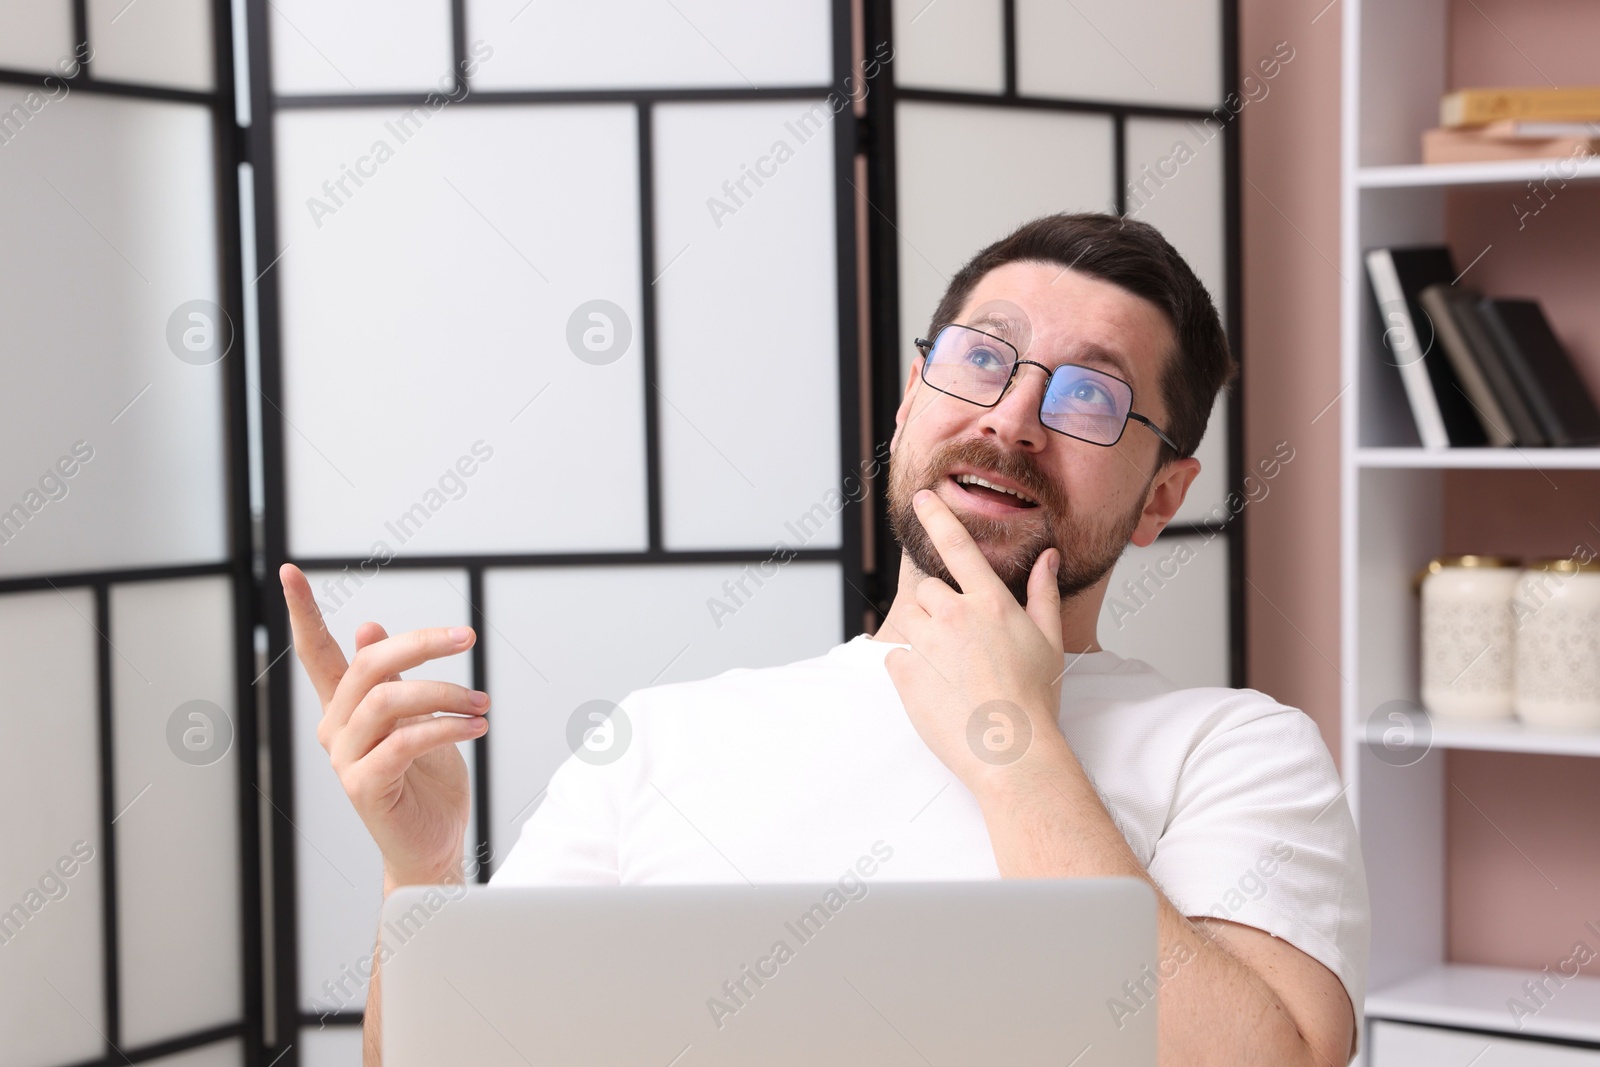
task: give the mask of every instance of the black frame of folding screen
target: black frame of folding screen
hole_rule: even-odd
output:
[[[0,84],[48,88],[63,82],[74,92],[130,99],[185,103],[203,107],[212,112],[220,304],[235,325],[235,348],[223,365],[223,392],[228,559],[219,562],[55,573],[0,579],[0,594],[88,587],[93,593],[97,639],[96,672],[104,986],[106,1013],[104,1055],[73,1067],[137,1063],[239,1038],[246,1067],[261,1067],[263,1025],[262,887],[254,633],[258,610],[258,582],[254,572],[249,484],[248,401],[242,335],[244,281],[241,242],[238,165],[241,160],[241,129],[237,127],[232,14],[229,0],[212,0],[214,89],[199,91],[102,80],[94,77],[92,55],[70,79],[51,73],[0,69]],[[220,575],[230,579],[235,629],[233,644],[240,900],[241,1020],[132,1048],[123,1047],[118,909],[114,729],[110,598],[113,585]],[[72,0],[73,45],[89,43],[87,0]]]
[[[268,693],[273,797],[293,797],[291,671],[300,668],[282,653],[292,641],[277,568],[288,560],[308,570],[360,566],[359,557],[292,558],[288,553],[282,391],[282,342],[278,285],[274,121],[279,110],[336,110],[421,104],[426,92],[274,95],[270,82],[269,0],[246,0],[253,122],[249,130],[249,157],[253,164],[259,312],[260,387],[265,398],[261,421],[265,501],[263,601],[272,666]],[[642,347],[648,547],[641,551],[403,556],[386,564],[397,569],[466,570],[470,619],[482,629],[485,570],[504,567],[729,563],[758,563],[770,556],[773,545],[723,550],[667,550],[662,544],[660,440],[656,393],[657,317],[652,282],[657,273],[654,235],[652,113],[658,103],[818,99],[831,91],[850,95],[841,85],[854,63],[851,0],[832,0],[832,83],[805,87],[668,89],[473,91],[452,106],[477,107],[509,104],[632,103],[638,109],[641,277],[640,342]],[[855,471],[864,452],[859,339],[855,160],[860,144],[854,110],[844,107],[834,119],[838,368],[841,483]],[[276,1067],[297,1067],[299,1028],[326,1024],[361,1025],[362,1012],[315,1014],[300,1010],[295,829],[281,809],[272,823],[275,1007]],[[862,633],[869,601],[864,590],[863,501],[848,493],[843,507],[840,547],[792,549],[793,560],[836,562],[843,572],[843,636]],[[484,856],[491,824],[488,736],[474,741],[476,846]],[[467,50],[465,0],[451,0],[452,55],[459,73]],[[471,683],[481,690],[488,682],[486,643],[480,640],[471,652]],[[488,881],[488,865],[479,866],[478,881]]]
[[[885,70],[867,99],[868,196],[870,315],[873,438],[886,443],[894,434],[894,419],[904,387],[900,367],[900,311],[897,216],[896,102],[900,100],[1092,114],[1112,118],[1116,212],[1126,213],[1126,120],[1144,117],[1200,121],[1213,116],[1207,109],[1019,95],[1018,91],[1015,0],[1002,0],[1004,91],[999,94],[895,86],[892,70]],[[1223,319],[1235,357],[1242,358],[1242,327],[1239,122],[1224,125],[1225,273],[1227,291]],[[1230,685],[1246,685],[1246,656],[1244,576],[1244,524],[1241,512],[1219,525],[1171,524],[1162,531],[1163,538],[1215,533],[1227,537]],[[866,585],[878,613],[886,613],[895,593],[901,553],[890,532],[886,506],[874,507],[873,570]],[[1243,377],[1232,386],[1229,397],[1226,490],[1242,492]],[[1223,98],[1239,89],[1237,0],[1220,0]],[[864,0],[867,41],[893,40],[893,0]]]

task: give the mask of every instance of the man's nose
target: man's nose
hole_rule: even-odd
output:
[[[984,411],[978,422],[982,430],[999,438],[1006,444],[1024,451],[1039,451],[1045,446],[1047,431],[1038,418],[1044,392],[1051,373],[1041,365],[1024,359],[1019,364],[999,402]]]

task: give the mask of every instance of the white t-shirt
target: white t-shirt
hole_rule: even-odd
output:
[[[628,723],[611,723],[612,763],[569,758],[552,777],[545,800],[525,822],[518,840],[491,879],[492,885],[834,882],[864,855],[892,852],[873,877],[879,880],[976,880],[1000,876],[977,800],[916,735],[883,661],[894,645],[862,634],[818,657],[778,667],[730,670],[709,679],[637,689],[620,702]],[[1319,960],[1341,979],[1359,1016],[1365,989],[1369,928],[1366,880],[1357,836],[1332,759],[1311,719],[1253,689],[1178,688],[1147,664],[1103,651],[1065,656],[1060,723],[1067,739],[1141,863],[1180,913],[1225,918],[1267,931]]]

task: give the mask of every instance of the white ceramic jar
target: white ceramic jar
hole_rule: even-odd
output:
[[[1434,558],[1423,573],[1421,585],[1421,701],[1431,715],[1468,720],[1503,720],[1512,718],[1515,708],[1515,618],[1511,605],[1521,570],[1515,562],[1501,557],[1469,555]]]
[[[1521,573],[1513,606],[1517,637],[1515,665],[1515,707],[1517,715],[1530,726],[1558,730],[1600,731],[1600,560],[1561,559],[1536,561]]]

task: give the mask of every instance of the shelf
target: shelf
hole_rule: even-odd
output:
[[[1600,1042],[1600,978],[1582,976],[1572,979],[1561,978],[1566,984],[1561,988],[1543,972],[1443,963],[1401,982],[1369,993],[1366,999],[1366,1016],[1401,1021],[1479,1029],[1527,1037],[1543,1037]],[[1551,992],[1540,1009],[1522,988],[1524,981],[1545,979]],[[1506,1002],[1514,997],[1537,1011],[1520,1017],[1520,1029]],[[1600,933],[1585,930],[1578,935],[1592,947],[1599,947]],[[1558,975],[1562,960],[1551,960],[1549,973]]]
[[[1362,189],[1517,184],[1551,178],[1584,181],[1600,180],[1600,158],[1592,156],[1573,165],[1564,156],[1530,160],[1440,164],[1415,164],[1358,168],[1355,183]]]
[[[1430,722],[1432,733],[1431,746],[1439,748],[1600,757],[1600,732],[1557,732],[1532,729],[1519,722],[1464,723],[1435,718]]]
[[[1523,448],[1501,447],[1430,449],[1415,447],[1366,448],[1356,450],[1356,463],[1363,468],[1463,469],[1521,469],[1540,470],[1571,469],[1600,469],[1600,448]]]

